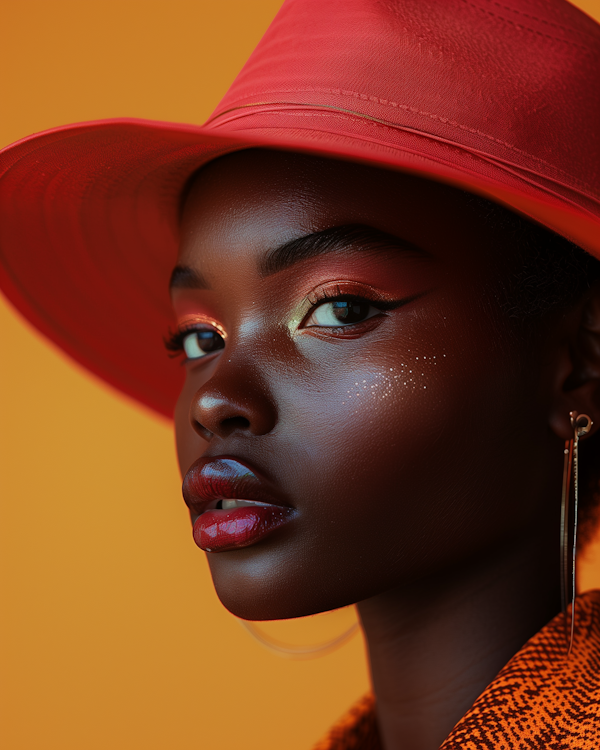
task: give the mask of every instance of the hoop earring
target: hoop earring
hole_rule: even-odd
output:
[[[308,659],[322,656],[335,650],[351,639],[353,635],[360,629],[357,621],[353,625],[340,635],[329,641],[312,646],[294,646],[272,638],[263,633],[254,623],[245,620],[239,619],[240,623],[246,630],[259,644],[277,655],[293,659]]]
[[[571,652],[574,632],[576,588],[576,560],[578,509],[578,459],[579,439],[589,433],[593,423],[589,416],[575,411],[570,411],[570,422],[574,432],[573,438],[565,442],[561,510],[561,607],[564,615],[565,633],[568,645],[567,659]],[[572,475],[574,487],[573,527],[572,552],[569,556],[571,479]],[[571,605],[570,629],[567,623],[567,612],[569,604]]]

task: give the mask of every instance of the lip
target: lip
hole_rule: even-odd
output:
[[[246,547],[256,543],[293,518],[294,510],[283,502],[268,481],[257,472],[235,458],[226,456],[200,458],[192,465],[184,477],[182,490],[184,499],[191,512],[194,542],[202,549],[208,552],[226,551]],[[243,500],[245,506],[226,510],[217,507],[219,500]]]

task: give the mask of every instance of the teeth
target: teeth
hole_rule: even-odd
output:
[[[260,506],[267,506],[268,504],[255,501],[244,500],[240,499],[223,499],[219,501],[220,507],[224,510],[229,510],[243,507]]]

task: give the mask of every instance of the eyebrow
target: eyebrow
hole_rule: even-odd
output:
[[[176,288],[181,289],[210,289],[210,285],[204,276],[194,269],[188,266],[176,265],[172,271],[169,284],[169,289],[172,290]]]
[[[423,257],[431,257],[428,252],[409,241],[366,225],[350,224],[332,227],[291,240],[270,250],[258,263],[259,275],[264,278],[288,269],[299,262],[322,255],[346,251],[351,247],[362,252],[391,249]],[[170,288],[210,289],[207,279],[191,267],[177,265],[171,274]]]

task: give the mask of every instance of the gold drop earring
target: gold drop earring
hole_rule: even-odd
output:
[[[570,411],[570,422],[573,429],[573,437],[565,442],[561,511],[561,606],[564,616],[566,638],[568,643],[567,658],[570,656],[573,640],[575,617],[576,579],[576,559],[578,508],[578,489],[579,439],[589,433],[593,423],[589,416],[575,411]],[[573,521],[570,521],[571,477],[573,477],[573,494],[574,498],[573,511]],[[567,623],[567,612],[569,604],[571,605],[570,629]],[[572,526],[572,551],[569,555],[569,541],[571,524]]]

